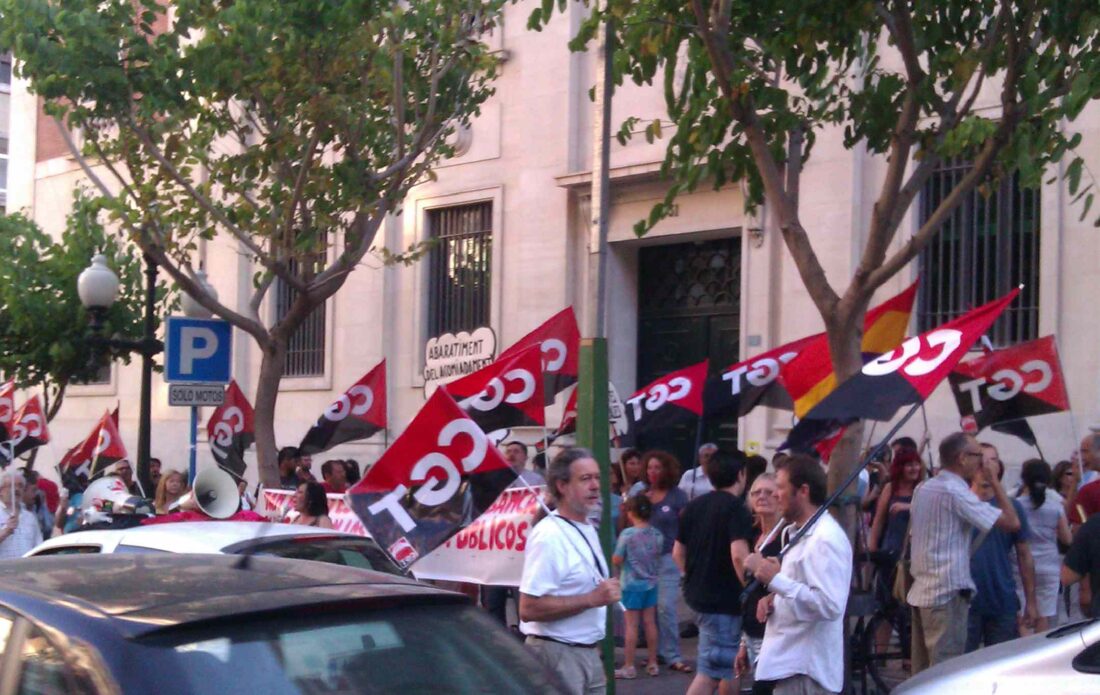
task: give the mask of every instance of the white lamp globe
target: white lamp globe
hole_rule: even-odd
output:
[[[84,307],[90,309],[98,308],[107,309],[114,303],[118,296],[119,280],[117,276],[107,265],[105,256],[97,253],[91,260],[91,265],[79,275],[77,284],[78,294]]]
[[[185,315],[192,318],[211,318],[212,312],[195,300],[190,294],[185,291],[182,295],[181,300],[181,307]],[[200,269],[195,272],[195,281],[204,291],[217,302],[218,296],[216,289],[208,282],[206,274],[204,270]]]

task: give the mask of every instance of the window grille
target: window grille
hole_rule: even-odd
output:
[[[430,336],[467,331],[490,323],[492,240],[492,202],[428,210],[428,230],[430,237],[436,244],[429,254],[429,279],[428,332]]]
[[[283,373],[288,377],[301,377],[320,376],[324,374],[326,339],[326,306],[323,302],[312,311],[289,338]],[[289,311],[298,294],[296,290],[281,280],[276,282],[276,321],[281,320]],[[302,261],[292,259],[288,263],[288,270],[303,277],[310,277],[324,267],[327,253],[321,251],[304,261],[313,265],[312,272],[306,273],[300,272]]]
[[[1004,295],[1020,284],[1025,285],[1021,294],[990,329],[989,337],[996,346],[1004,346],[1038,337],[1039,309],[1040,191],[1020,188],[1019,175],[1015,174],[971,192],[945,222],[920,257],[921,279],[918,304],[918,327],[921,332],[927,331],[976,307]],[[921,198],[920,218],[923,225],[969,170],[970,163],[960,158],[943,163],[925,185]]]

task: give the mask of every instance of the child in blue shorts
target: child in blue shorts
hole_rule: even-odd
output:
[[[648,655],[646,671],[651,676],[658,676],[657,653],[658,636],[656,620],[656,608],[658,600],[658,579],[663,538],[662,533],[649,524],[653,505],[645,495],[638,495],[628,500],[622,508],[630,524],[619,537],[612,559],[613,564],[620,569],[620,579],[622,590],[622,604],[625,609],[624,666],[615,670],[615,678],[636,679],[635,657],[638,635],[639,617],[644,623]]]

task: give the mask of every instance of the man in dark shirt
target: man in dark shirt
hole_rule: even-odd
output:
[[[1093,598],[1090,611],[1091,617],[1100,618],[1100,515],[1092,517],[1078,530],[1066,555],[1061,570],[1061,581],[1063,586],[1067,587],[1081,580],[1088,574]]]
[[[733,680],[733,662],[739,646],[743,562],[750,552],[748,541],[752,532],[751,515],[740,498],[745,482],[744,459],[740,455],[717,450],[705,465],[705,472],[715,489],[693,500],[683,511],[672,555],[684,574],[684,594],[687,604],[696,612],[699,634],[697,675],[688,690],[688,695],[710,694],[724,682]]]
[[[298,447],[291,446],[287,446],[278,451],[277,461],[280,475],[280,487],[284,489],[296,489],[301,482],[302,482],[298,475],[298,469],[301,463],[301,455]]]

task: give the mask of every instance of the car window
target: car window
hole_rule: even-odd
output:
[[[59,693],[88,693],[87,688],[81,685],[69,669],[64,656],[42,631],[32,626],[23,641],[21,651],[21,670],[17,691],[18,695],[53,695]]]
[[[271,542],[262,543],[252,547],[252,552],[256,554],[277,556],[284,558],[316,561],[339,565],[370,569],[400,576],[407,576],[389,558],[373,539],[336,536],[338,537],[299,537]]]
[[[185,633],[174,629],[170,635],[141,641],[175,652],[174,672],[186,682],[185,692],[214,693],[238,691],[240,683],[248,683],[251,691],[273,695],[317,693],[393,693],[433,695],[437,693],[488,693],[506,695],[558,693],[550,676],[520,642],[471,605],[437,605],[394,606],[378,609],[339,606],[337,610],[259,618],[237,617],[232,622]]]
[[[114,551],[117,554],[151,554],[168,553],[169,551],[153,548],[123,544],[119,544]]]
[[[63,555],[88,554],[96,554],[102,551],[101,545],[69,545],[67,546],[61,546],[44,549],[35,553],[35,557]]]

